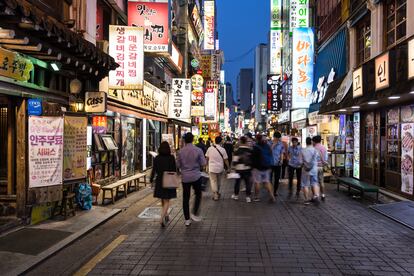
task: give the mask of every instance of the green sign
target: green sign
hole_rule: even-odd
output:
[[[191,65],[193,68],[197,68],[199,65],[199,61],[196,59],[192,59],[191,61]]]
[[[280,29],[282,26],[281,20],[282,4],[282,0],[270,0],[271,2],[271,29]]]

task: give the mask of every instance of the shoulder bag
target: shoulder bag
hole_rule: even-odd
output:
[[[179,180],[177,173],[172,171],[164,171],[162,181],[162,187],[168,189],[175,189],[179,188],[180,183]]]
[[[223,166],[225,171],[229,170],[228,169],[228,168],[226,164],[223,156],[219,149],[215,146],[213,144],[213,147],[217,150],[221,157],[223,161]]]

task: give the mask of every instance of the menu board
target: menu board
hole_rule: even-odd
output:
[[[402,147],[401,154],[401,178],[402,182],[401,187],[401,191],[409,194],[413,194],[413,160],[414,128],[414,123],[405,123],[401,125],[401,132],[402,136],[401,149]]]
[[[29,116],[29,134],[28,148],[29,166],[29,187],[32,188],[56,185],[62,185],[63,151],[63,134],[64,124],[63,117]]]
[[[63,154],[64,158],[63,167],[63,180],[72,180],[77,179],[86,178],[86,170],[87,148],[87,117],[64,116],[64,145]]]

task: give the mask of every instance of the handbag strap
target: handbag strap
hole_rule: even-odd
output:
[[[223,165],[225,163],[224,160],[224,158],[222,154],[218,148],[214,145],[212,146],[217,150],[221,157],[223,161]]]

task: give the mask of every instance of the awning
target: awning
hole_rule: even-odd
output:
[[[190,123],[178,120],[172,119],[168,119],[168,121],[169,123],[174,124],[180,126],[186,127],[190,127],[193,125]]]
[[[130,115],[134,116],[138,118],[144,118],[161,122],[166,122],[168,121],[166,117],[159,115],[155,115],[145,111],[139,110],[120,104],[113,102],[108,102],[108,110],[114,112],[115,112],[126,115]]]
[[[314,78],[313,91],[316,91],[319,79],[319,78],[323,76],[328,77],[330,71],[333,67],[337,77],[342,77],[347,73],[346,68],[347,58],[346,37],[346,33],[347,29],[345,25],[334,37],[322,45],[318,50],[316,60]]]
[[[349,79],[347,80],[346,76],[344,76],[336,80],[331,83],[330,84],[326,93],[325,97],[320,104],[319,114],[324,114],[337,111],[345,106],[348,107],[352,105],[353,97],[352,93],[349,92],[352,88],[352,77],[350,81],[351,85],[348,84]],[[344,91],[345,95],[344,97],[338,96],[338,90],[341,86],[342,84],[348,91]]]
[[[66,26],[25,0],[0,0],[0,15],[6,19],[0,21],[0,27],[11,31],[8,37],[10,41],[6,44],[1,44],[5,49],[16,50],[20,52],[48,62],[55,61],[62,63],[62,68],[73,69],[81,71],[85,77],[94,77],[101,79],[108,75],[108,71],[116,69],[119,66],[112,57],[105,53],[92,43],[88,41],[81,35],[72,31]],[[24,45],[21,45],[23,40]]]

